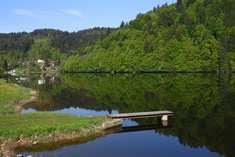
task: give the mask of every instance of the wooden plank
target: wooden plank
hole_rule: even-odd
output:
[[[143,112],[129,113],[113,114],[108,115],[108,117],[113,118],[133,118],[148,117],[154,117],[166,115],[172,115],[173,113],[173,112],[165,110],[163,111],[159,111]]]

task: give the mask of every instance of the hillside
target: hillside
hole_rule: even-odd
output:
[[[150,11],[145,14],[138,14],[135,20],[126,23],[122,23],[119,29],[113,32],[108,36],[94,45],[86,47],[77,54],[71,56],[62,64],[61,68],[63,72],[222,72],[235,72],[235,18],[235,0],[178,0],[176,4],[159,6],[155,7]]]
[[[5,71],[18,67],[29,66],[30,62],[41,59],[47,62],[50,60],[56,60],[59,62],[64,59],[71,55],[76,54],[81,51],[84,47],[92,45],[101,39],[105,38],[110,33],[116,29],[110,28],[99,28],[97,27],[92,29],[88,29],[76,32],[71,32],[71,33],[58,30],[50,29],[37,29],[32,32],[28,33],[24,32],[14,33],[0,33],[0,75]]]

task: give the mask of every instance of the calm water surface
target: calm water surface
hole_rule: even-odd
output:
[[[43,111],[66,113],[82,116],[103,115],[114,113],[139,112],[162,110],[169,110],[175,113],[169,120],[167,128],[156,128],[152,130],[138,131],[123,133],[112,134],[80,143],[79,142],[54,148],[49,147],[26,149],[28,150],[20,149],[16,151],[25,155],[60,157],[65,156],[74,156],[85,157],[100,156],[104,157],[117,156],[117,157],[132,156],[138,157],[143,156],[169,156],[176,157],[180,156],[201,157],[219,157],[223,156],[230,157],[235,157],[235,76],[231,75],[189,74],[180,74],[176,75],[164,74],[124,75],[102,75],[80,74],[65,74],[58,77],[30,77],[26,80],[22,81],[13,77],[11,81],[39,91],[38,100],[34,103],[27,104],[19,113]],[[157,125],[161,123],[157,118],[150,118],[148,119],[128,119],[124,120],[123,127],[132,126]]]

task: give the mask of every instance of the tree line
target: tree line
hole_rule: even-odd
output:
[[[76,32],[70,32],[51,29],[38,29],[33,31],[29,33],[25,32],[11,33],[0,33],[0,75],[5,71],[16,68],[16,67],[27,66],[28,62],[34,59],[42,59],[46,61],[51,60],[57,60],[59,61],[79,52],[80,53],[83,48],[87,46],[93,45],[95,43],[99,40],[104,38],[116,29],[112,28],[104,28],[94,27],[96,28],[88,29]]]
[[[63,62],[61,68],[63,72],[219,72],[224,73],[231,72],[235,72],[235,19],[232,17],[235,17],[235,2],[232,0],[177,0],[177,3],[169,5],[167,3],[161,6],[154,7],[153,9],[145,14],[138,14],[136,19],[127,23],[122,22],[119,29],[113,32],[108,36],[94,45],[86,47],[80,51],[75,55],[70,56],[67,60]]]

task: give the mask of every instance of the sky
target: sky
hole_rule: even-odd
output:
[[[106,27],[115,28],[119,27],[122,21],[127,22],[135,19],[137,14],[141,13],[145,13],[151,10],[155,7],[160,6],[166,3],[169,4],[176,3],[176,0],[1,0],[0,11],[0,33],[20,32],[24,31],[27,32],[31,32],[36,29],[48,28],[71,32],[75,32],[86,29],[97,27]]]

